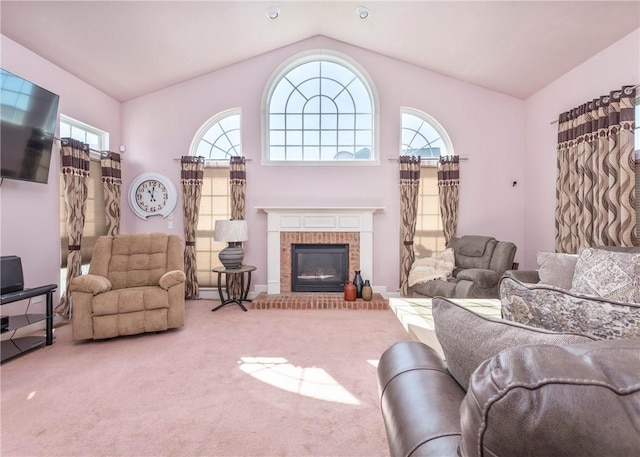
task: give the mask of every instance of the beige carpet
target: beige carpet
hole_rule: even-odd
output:
[[[94,342],[72,343],[69,324],[56,330],[56,343],[4,363],[1,367],[1,456],[20,456],[388,456],[387,444],[379,408],[375,365],[382,352],[392,343],[409,338],[391,310],[251,310],[247,312],[232,304],[212,314],[216,301],[188,301],[185,327],[180,330]]]

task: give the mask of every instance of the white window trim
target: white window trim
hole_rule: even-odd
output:
[[[101,139],[101,143],[99,146],[100,151],[109,151],[109,133],[105,131],[99,129],[83,122],[61,113],[60,116],[60,123],[64,122],[65,123],[95,134]],[[92,159],[96,160],[100,158],[97,152],[91,151],[90,155]]]
[[[261,165],[272,166],[316,166],[346,167],[379,166],[381,162],[380,158],[379,137],[379,98],[373,80],[362,66],[352,58],[336,51],[325,49],[314,49],[299,53],[282,62],[271,75],[266,84],[263,92],[261,104],[261,136],[262,140]],[[368,85],[372,100],[373,114],[372,148],[373,160],[296,161],[271,161],[268,152],[269,117],[268,103],[276,83],[288,72],[299,65],[316,60],[324,60],[343,65],[353,72]]]
[[[423,119],[429,123],[439,134],[447,150],[447,155],[455,155],[452,142],[446,130],[435,118],[424,112],[415,108],[404,106],[400,108],[399,119],[400,130],[399,143],[399,153],[401,156],[403,147],[402,136],[402,132],[403,128],[402,123],[402,114],[410,114]],[[421,166],[436,166],[438,162],[434,159],[432,160],[421,160]]]
[[[197,154],[197,149],[202,136],[215,124],[224,118],[234,115],[240,115],[240,133],[241,137],[240,144],[242,149],[242,112],[241,108],[233,108],[217,113],[206,121],[198,130],[193,137],[192,141],[189,148],[189,155],[194,156]],[[214,160],[205,158],[205,166],[222,168],[230,166],[230,160]]]

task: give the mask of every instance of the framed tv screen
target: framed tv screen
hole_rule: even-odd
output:
[[[29,181],[47,184],[54,136],[56,130],[59,96],[21,77],[3,69],[0,70],[0,177],[4,178]]]

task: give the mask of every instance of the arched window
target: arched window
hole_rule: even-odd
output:
[[[203,156],[207,160],[204,173],[198,220],[196,231],[197,276],[200,287],[204,289],[217,286],[217,277],[211,270],[220,265],[218,253],[225,247],[225,243],[213,240],[213,236],[216,220],[229,219],[231,215],[230,202],[229,165],[229,157],[242,155],[241,144],[241,117],[240,108],[219,113],[203,124],[194,137],[190,149],[190,155]]]
[[[439,158],[439,156],[453,155],[453,148],[450,140],[446,132],[437,121],[426,114],[414,109],[404,108],[401,112],[401,119],[402,131],[400,155],[418,155],[424,158]]]
[[[416,257],[429,257],[437,254],[446,249],[446,243],[444,235],[439,202],[439,192],[437,180],[437,161],[439,157],[453,154],[453,149],[449,137],[444,129],[435,119],[420,111],[404,107],[401,111],[401,132],[400,155],[417,155],[422,158],[421,165],[418,205],[414,243]]]
[[[204,124],[196,134],[192,143],[191,150],[191,155],[201,156],[208,160],[227,160],[233,156],[241,156],[241,132],[240,128],[241,122],[240,109],[234,109],[217,114]]]
[[[353,163],[378,161],[374,146],[375,100],[371,85],[361,71],[344,59],[324,53],[296,59],[278,72],[267,87],[265,102],[265,162],[325,162],[348,161]]]

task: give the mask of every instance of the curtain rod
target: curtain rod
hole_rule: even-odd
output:
[[[88,148],[90,152],[94,152],[95,153],[100,154],[101,157],[106,157],[113,151],[105,151],[107,150],[101,151],[90,148]],[[62,144],[62,139],[54,136],[54,140],[60,141]]]
[[[439,161],[441,157],[420,157],[421,162],[422,161]],[[391,157],[386,160],[390,161],[394,161],[399,162],[400,160],[399,158],[395,157]],[[470,160],[466,157],[459,156],[459,160],[461,161],[465,161]]]
[[[220,162],[227,162],[231,159],[205,159],[205,164],[215,162],[215,163]],[[245,158],[245,161],[248,162],[252,162],[252,159],[248,158]],[[174,158],[173,161],[180,161],[183,159],[179,158]]]
[[[551,120],[550,125],[556,124],[558,123],[558,119],[556,119],[552,121]],[[636,84],[635,86],[631,87],[631,89],[635,89],[639,87],[640,87],[640,84]]]

